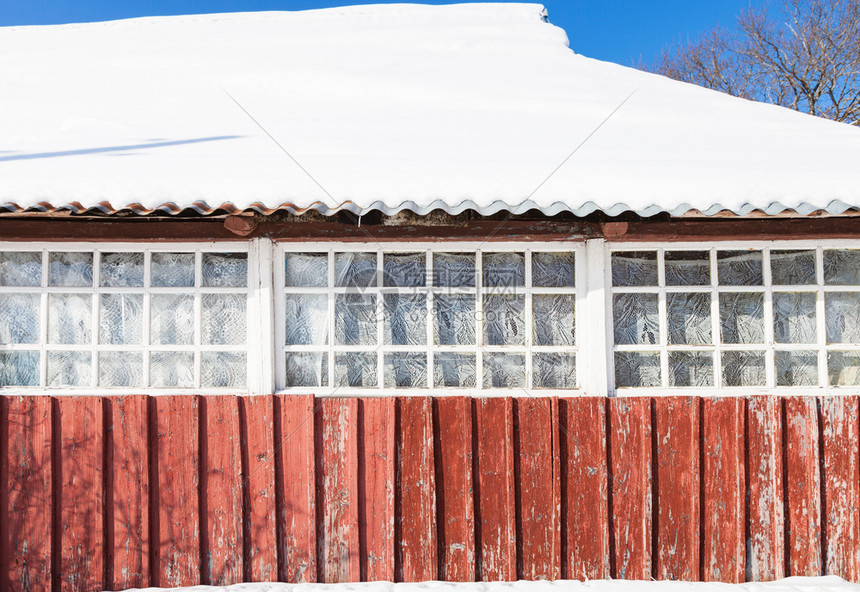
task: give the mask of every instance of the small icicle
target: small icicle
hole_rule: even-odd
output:
[[[361,225],[361,220],[362,216],[360,214],[358,217],[358,226],[360,229]]]

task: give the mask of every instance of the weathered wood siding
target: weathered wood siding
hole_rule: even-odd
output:
[[[571,578],[683,579],[732,582],[769,580],[792,575],[834,574],[853,581],[860,579],[860,413],[857,397],[644,398],[394,398],[338,399],[280,395],[260,397],[0,397],[0,592],[52,590],[78,591],[274,580],[301,582],[558,579]]]

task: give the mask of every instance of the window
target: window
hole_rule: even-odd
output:
[[[314,393],[320,395],[438,395],[512,396],[700,393],[717,394],[860,392],[860,241],[797,241],[662,244],[583,242],[285,243],[259,239],[246,242],[130,244],[0,243],[0,385],[5,392],[138,393]]]
[[[783,245],[744,249],[734,245],[715,248],[613,248],[611,255],[611,298],[615,386],[619,389],[634,387],[714,387],[719,388],[860,386],[860,250],[787,243]]]
[[[526,389],[571,391],[577,388],[576,285],[577,254],[570,245],[489,247],[455,244],[425,248],[412,244],[391,246],[361,245],[316,251],[301,247],[284,249],[280,255],[278,307],[279,383],[288,389],[339,392],[407,389],[462,392],[508,392]]]
[[[63,248],[58,244],[42,248],[3,249],[0,253],[0,382],[3,386],[36,387],[158,389],[246,389],[248,378],[247,346],[248,256],[242,247],[210,249],[174,246],[161,250],[122,246],[102,248]]]

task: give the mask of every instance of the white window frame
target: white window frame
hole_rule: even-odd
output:
[[[611,396],[663,396],[685,394],[704,396],[741,396],[761,394],[790,395],[860,394],[860,386],[829,386],[827,351],[860,351],[860,343],[827,345],[826,340],[826,327],[824,294],[828,292],[860,292],[860,286],[824,285],[823,252],[830,249],[860,249],[860,241],[832,240],[787,240],[773,241],[631,242],[606,242],[603,254],[605,289],[604,307],[607,317],[605,328],[607,345],[606,365],[608,390]],[[663,258],[664,251],[710,251],[711,284],[707,286],[673,286],[669,290],[679,292],[702,292],[711,294],[711,318],[712,344],[703,346],[667,345],[668,334],[666,308],[666,291]],[[624,345],[616,349],[614,343],[613,294],[637,292],[658,293],[658,311],[660,327],[660,343],[654,346]],[[718,294],[722,292],[760,292],[764,294],[764,344],[721,344]],[[810,292],[816,294],[816,344],[775,344],[772,299],[773,292]],[[611,253],[619,251],[658,251],[658,287],[634,287],[612,288]],[[619,350],[660,352],[662,387],[615,387],[614,352]],[[668,386],[668,354],[669,350],[697,350],[714,352],[713,367],[715,387]],[[816,250],[816,285],[773,286],[771,282],[770,250]],[[716,251],[754,251],[763,252],[763,284],[758,286],[718,285]],[[765,353],[766,384],[771,386],[722,386],[721,350],[761,351]],[[778,350],[816,351],[818,358],[819,386],[776,386],[774,353]]]
[[[582,242],[477,242],[473,241],[415,242],[294,243],[279,243],[274,255],[275,316],[275,360],[277,393],[312,393],[322,396],[352,397],[357,396],[421,396],[438,395],[492,397],[553,396],[572,396],[585,394],[582,377],[581,344],[585,338],[581,313],[586,295],[585,247]],[[476,287],[467,289],[451,288],[457,292],[476,293],[476,340],[474,346],[434,346],[433,339],[432,293],[447,289],[428,286],[424,288],[386,288],[382,286],[382,274],[378,274],[377,285],[369,289],[368,293],[381,294],[400,290],[427,293],[427,346],[383,346],[382,323],[377,324],[377,346],[334,346],[333,341],[333,299],[329,299],[328,329],[329,343],[325,346],[285,346],[284,294],[308,292],[334,294],[348,292],[350,288],[334,288],[334,253],[374,251],[377,255],[377,269],[382,270],[383,256],[387,253],[425,252],[428,278],[432,278],[433,252],[460,252],[476,254]],[[433,352],[446,351],[476,354],[476,388],[437,387],[417,388],[384,388],[384,354],[377,357],[379,386],[375,388],[334,387],[334,352],[353,350],[380,352],[408,350],[427,352],[428,382],[433,380]],[[525,344],[521,346],[487,346],[482,344],[483,328],[481,322],[483,299],[486,289],[483,285],[481,258],[482,253],[515,252],[525,253],[525,287],[505,288],[506,293],[525,294]],[[532,294],[575,293],[575,347],[532,346]],[[577,379],[579,389],[533,389],[531,352],[576,352]],[[531,256],[533,252],[575,252],[575,288],[530,288],[531,280]],[[329,260],[329,288],[285,288],[284,255],[289,252],[300,253],[327,253]],[[286,387],[285,354],[289,351],[324,351],[329,355],[329,387]],[[523,353],[526,361],[525,388],[483,388],[482,355],[488,352]],[[382,313],[382,298],[376,298],[378,319]]]
[[[30,394],[115,395],[134,394],[168,395],[173,394],[246,394],[260,391],[264,377],[256,372],[265,356],[263,349],[267,340],[260,335],[260,313],[263,309],[258,302],[265,293],[261,288],[260,266],[253,264],[253,260],[261,261],[258,243],[245,241],[181,242],[78,242],[44,241],[40,242],[0,242],[0,251],[40,252],[42,257],[41,287],[2,286],[0,293],[35,293],[40,295],[40,339],[38,344],[14,344],[0,345],[3,351],[40,351],[40,386],[10,386],[0,388],[3,395]],[[201,295],[211,293],[243,293],[247,293],[246,308],[247,343],[243,346],[203,346],[200,339],[201,323]],[[178,292],[194,294],[195,344],[187,346],[150,345],[150,301],[153,294]],[[128,293],[143,294],[143,336],[141,345],[112,345],[99,343],[100,293]],[[91,297],[91,343],[86,345],[48,344],[48,295],[53,293],[69,293],[86,294]],[[149,386],[149,352],[178,350],[194,352],[195,385],[187,388],[155,388]],[[243,351],[246,355],[248,379],[245,387],[200,387],[202,351]],[[143,374],[147,387],[98,387],[98,352],[117,350],[143,353]],[[248,254],[247,284],[245,288],[202,287],[202,255],[207,252],[235,252]],[[93,353],[90,386],[47,387],[47,351],[68,351],[85,350]],[[195,254],[195,286],[181,289],[149,287],[152,254],[160,252],[187,252]],[[49,252],[93,252],[93,281],[91,287],[71,287],[49,286],[48,270]],[[102,253],[135,252],[144,254],[144,287],[100,287],[100,260]]]
[[[828,249],[860,249],[860,240],[788,240],[773,241],[626,242],[591,239],[584,241],[489,241],[309,242],[277,242],[270,240],[194,242],[182,241],[136,242],[0,242],[0,251],[43,251],[43,271],[47,252],[144,252],[147,275],[152,252],[248,252],[247,344],[248,382],[246,388],[193,388],[181,389],[82,387],[0,387],[0,395],[31,394],[122,395],[314,393],[319,396],[464,396],[487,397],[510,396],[657,396],[686,394],[708,396],[860,394],[860,386],[828,386],[827,351],[860,351],[860,343],[826,345],[825,292],[860,292],[860,286],[823,286],[823,250]],[[527,355],[526,388],[483,389],[480,359],[476,354],[477,388],[385,388],[285,387],[284,342],[284,252],[296,252],[377,252],[379,267],[383,252],[556,252],[573,251],[576,257],[576,281],[575,294],[577,390],[531,389],[531,355]],[[714,352],[715,386],[722,379],[719,353],[722,349],[765,350],[766,378],[775,385],[772,295],[774,288],[770,284],[769,250],[816,250],[816,286],[779,286],[776,291],[808,291],[816,293],[817,342],[811,349],[809,345],[776,344],[776,349],[817,350],[820,386],[804,387],[767,386],[759,387],[616,387],[614,365],[614,325],[612,315],[611,255],[612,251],[763,250],[764,286],[716,286],[716,257],[711,258],[712,285],[705,287],[678,287],[677,291],[704,291],[712,293],[711,321],[715,344],[704,346],[673,346],[685,350],[703,349]],[[756,291],[765,293],[765,344],[757,347],[744,345],[724,347],[719,344],[719,304],[713,295],[722,292]],[[49,288],[47,274],[43,273],[42,287],[0,287],[0,292],[31,292],[41,294],[41,343],[0,346],[3,350],[40,350],[40,373],[46,375],[46,350],[64,348],[47,345],[47,296],[49,292],[75,292],[93,294],[93,341],[98,334],[98,293],[122,291],[144,293],[144,342],[148,342],[150,288],[98,288],[98,258],[96,254],[92,288]],[[525,295],[525,346],[480,346],[483,330],[477,321],[475,352],[493,351],[532,352],[532,294],[554,289],[520,288]],[[657,289],[662,341],[667,340],[664,288]],[[483,304],[481,269],[478,265],[475,290],[478,315]],[[661,379],[668,385],[667,354],[661,352]],[[146,352],[159,348],[141,344],[122,348]],[[428,313],[428,343],[432,343],[433,317]],[[194,345],[198,381],[201,345]],[[531,267],[529,254],[526,260],[526,286],[530,284]],[[421,350],[425,348],[389,346],[391,350]],[[92,351],[112,349],[94,344],[86,347]],[[93,383],[97,381],[98,368],[94,360]],[[428,259],[428,274],[432,274],[432,256]],[[201,293],[200,281],[190,292]],[[202,292],[218,292],[219,288],[203,288]],[[199,301],[195,302],[199,331]],[[432,376],[432,360],[428,360],[428,373]],[[332,343],[323,348],[333,355]],[[651,349],[628,345],[630,350]],[[662,263],[659,281],[664,282]],[[377,370],[382,381],[383,368]]]

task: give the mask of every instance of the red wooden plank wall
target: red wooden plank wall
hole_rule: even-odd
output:
[[[860,578],[860,403],[856,397],[644,398],[387,398],[341,399],[282,395],[257,397],[0,397],[0,592],[54,590],[80,591],[276,580],[296,582],[559,579],[679,579],[735,582],[770,580],[791,575],[834,574],[855,582]]]

